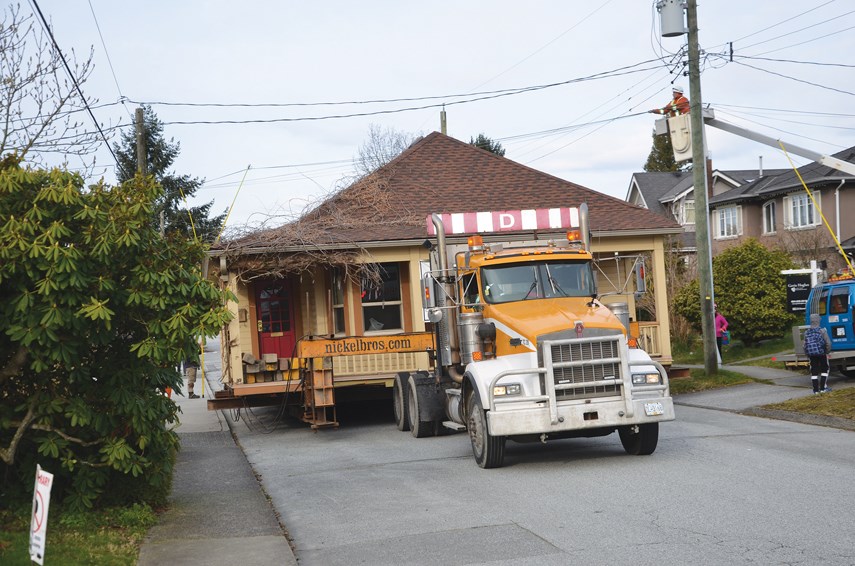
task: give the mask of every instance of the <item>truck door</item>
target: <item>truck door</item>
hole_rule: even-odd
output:
[[[292,357],[296,339],[296,332],[294,316],[294,308],[289,282],[285,280],[267,280],[256,284],[256,300],[257,326],[259,342],[260,354],[275,353],[280,357],[288,358]]]
[[[829,299],[827,321],[827,329],[834,350],[846,350],[855,349],[855,328],[853,324],[852,294],[855,289],[855,284],[848,284],[831,288]]]

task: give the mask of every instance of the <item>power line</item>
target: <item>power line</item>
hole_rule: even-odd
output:
[[[836,63],[828,63],[809,61],[805,61],[786,59],[764,58],[766,57],[751,56],[735,55],[736,58],[744,59],[786,63],[810,65],[817,66],[822,66],[846,68],[855,68],[855,65]]]
[[[855,93],[848,91],[827,86],[801,79],[796,78],[791,76],[761,68],[739,61],[734,61],[734,63],[750,68],[784,78],[797,82],[832,91],[855,96]]]
[[[811,111],[796,110],[784,109],[761,107],[734,105],[719,103],[712,103],[711,106],[718,108],[737,108],[751,110],[756,110],[774,112],[801,114],[834,117],[855,117],[855,114],[832,113]]]
[[[588,81],[614,77],[648,71],[659,67],[633,68],[656,60],[650,60],[610,71],[559,82],[504,91],[499,94],[479,96],[465,100],[438,103],[412,107],[343,114],[303,117],[232,120],[195,120],[163,122],[164,125],[205,125],[283,123],[327,120],[391,114],[448,106],[458,105],[504,97],[531,92]],[[128,100],[133,104],[158,105],[154,102]],[[422,99],[432,99],[438,97],[426,97]],[[192,105],[192,103],[180,103],[184,105]]]
[[[255,108],[264,108],[330,106],[378,104],[440,100],[476,96],[476,97],[503,96],[512,95],[562,86],[569,84],[624,75],[631,69],[659,61],[659,59],[651,59],[599,73],[557,82],[505,89],[454,94],[449,94],[413,97],[343,101],[308,102],[294,103],[227,103],[148,101],[127,100],[133,104],[160,106],[216,107]],[[631,72],[639,72],[650,69],[638,69]],[[476,98],[462,102],[485,99]],[[450,104],[460,104],[459,100]]]
[[[91,109],[88,102],[81,89],[76,78],[66,60],[38,4],[37,0],[30,0],[42,23],[44,28],[64,66],[72,83],[77,91],[94,124],[115,161],[118,165],[118,160]]]
[[[120,101],[125,99],[119,84],[104,38],[100,28],[100,26],[94,10],[91,0],[88,0],[88,2],[93,19],[101,41],[110,70],[117,88],[117,93],[118,91]],[[131,112],[128,110],[129,116]]]
[[[831,0],[820,5],[778,22],[760,30],[734,40],[730,43],[735,43],[743,40],[749,37],[755,36],[774,28],[784,24],[785,23],[801,17],[809,13],[819,9],[827,5],[835,2],[837,0]],[[719,47],[724,47],[720,45]]]
[[[826,23],[838,20],[845,16],[855,13],[855,10],[812,24],[792,31],[766,40],[761,41],[741,47],[742,50],[747,49],[785,37],[792,35],[799,32],[807,30]]]
[[[755,56],[759,56],[784,50],[810,43],[827,39],[832,36],[849,31],[854,28],[851,25],[850,27],[821,35],[822,36],[815,37],[796,43],[784,46],[755,54]]]

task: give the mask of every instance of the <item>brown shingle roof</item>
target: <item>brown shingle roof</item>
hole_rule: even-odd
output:
[[[679,225],[672,220],[621,200],[544,173],[439,133],[434,132],[414,143],[390,163],[335,195],[304,216],[300,221],[309,222],[335,214],[347,216],[347,222],[326,230],[323,244],[423,239],[426,235],[426,218],[432,213],[470,212],[577,206],[585,202],[589,206],[591,232],[638,231],[656,231],[679,232]],[[358,195],[372,184],[383,188],[383,208],[361,204]],[[244,238],[241,245],[257,245],[278,240],[276,233],[280,228]]]

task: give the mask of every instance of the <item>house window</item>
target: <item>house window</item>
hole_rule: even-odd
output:
[[[775,201],[770,201],[763,205],[763,234],[774,234],[776,231],[776,205]]]
[[[383,263],[378,265],[379,281],[363,276],[361,287],[361,292],[364,326],[366,332],[397,330],[402,330],[402,314],[401,289],[399,267],[397,263]]]
[[[731,206],[722,208],[716,210],[717,219],[716,226],[716,238],[721,239],[737,237],[741,234],[741,206]]]
[[[785,208],[787,212],[787,227],[793,229],[812,227],[816,225],[818,216],[815,210],[814,203],[807,194],[802,193],[788,196],[785,200],[789,203]],[[815,198],[819,199],[819,193],[815,192]]]
[[[694,200],[686,200],[682,202],[681,210],[681,216],[680,223],[684,225],[689,224],[695,224],[695,204]]]
[[[344,307],[345,285],[345,272],[343,268],[335,267],[332,274],[332,304],[334,333],[337,335],[345,334],[345,311]]]

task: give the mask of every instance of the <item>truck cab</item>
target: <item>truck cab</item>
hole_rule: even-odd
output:
[[[855,307],[855,277],[849,274],[829,278],[828,282],[817,285],[812,289],[808,299],[805,315],[805,324],[810,325],[810,316],[815,313],[820,315],[820,325],[825,328],[831,340],[832,348],[829,358],[831,367],[840,371],[847,377],[855,379],[855,315],[852,311]]]
[[[436,329],[437,357],[434,373],[421,372],[397,377],[394,388],[396,422],[401,430],[409,428],[416,438],[436,433],[438,425],[468,432],[477,464],[484,469],[502,466],[506,440],[544,442],[551,439],[605,436],[617,431],[626,453],[641,455],[653,454],[658,442],[658,423],[675,419],[666,370],[629,340],[627,328],[608,307],[598,300],[592,257],[587,236],[587,206],[582,208],[531,212],[532,217],[577,219],[564,240],[551,240],[532,246],[506,240],[485,244],[480,233],[469,237],[466,249],[458,251],[446,246],[444,222],[439,215],[432,215],[437,241],[431,272],[425,277],[423,297],[435,298],[436,305],[424,305]],[[496,214],[494,225],[500,225],[502,212]]]

